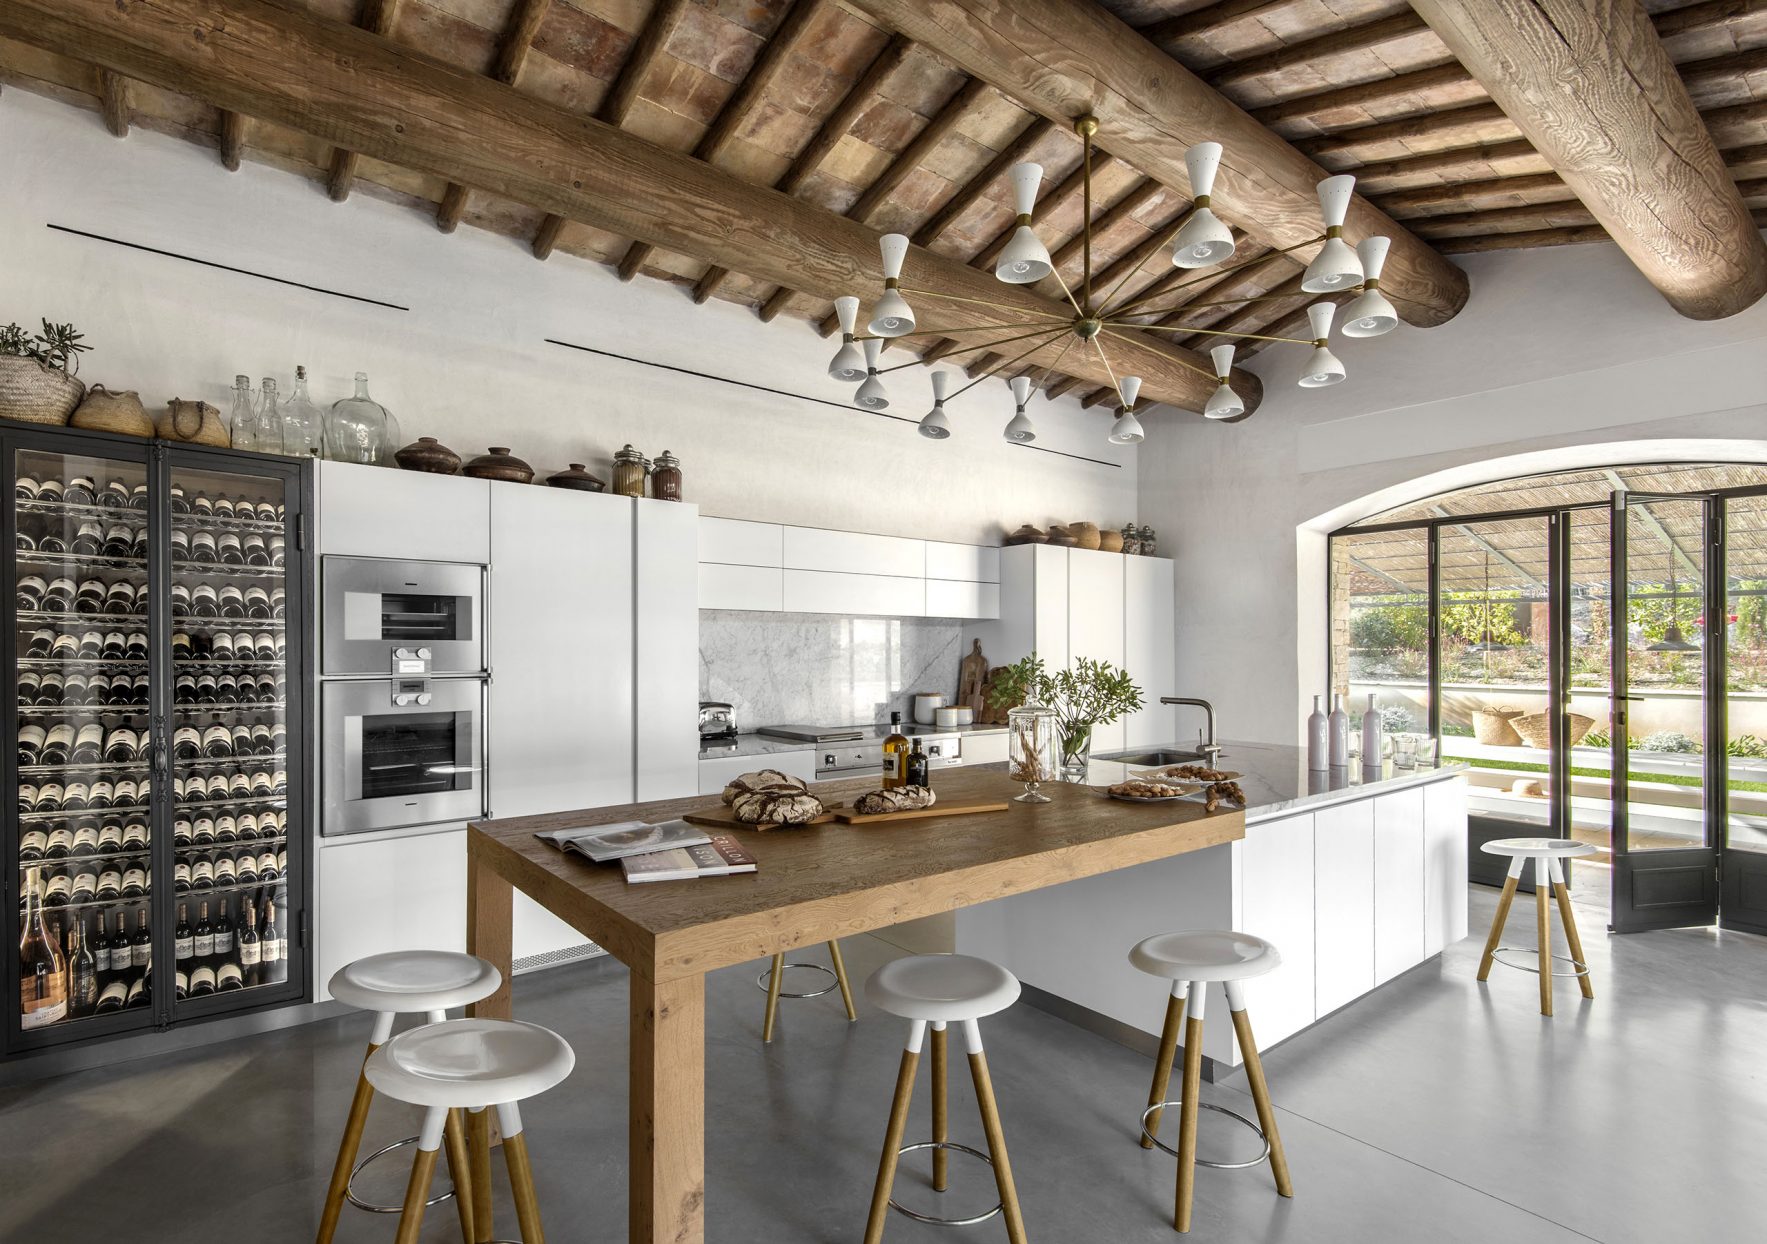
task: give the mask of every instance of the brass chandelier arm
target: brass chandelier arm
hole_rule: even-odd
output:
[[[1214,335],[1241,339],[1312,345],[1314,340],[1279,336],[1271,336],[1239,331],[1213,329],[1180,325],[1150,325],[1148,326],[1135,326],[1140,331],[1157,331]]]
[[[1043,335],[1049,341],[1063,333],[1070,331],[1070,326],[1063,320],[1053,331],[1042,327],[994,341],[970,344],[963,347],[964,352],[980,350],[985,351],[1001,345],[1007,345]],[[879,375],[912,366],[921,365],[917,357],[903,363],[879,369]],[[1033,351],[1040,348],[1040,344],[1032,347]]]
[[[925,336],[942,337],[963,333],[1011,328],[1027,324],[1038,326],[1061,324],[1066,325],[1072,323],[1067,317],[1049,317],[1026,321],[998,322],[986,322],[965,326],[952,326],[939,328],[921,329],[893,336],[869,333],[853,335],[853,340],[859,342],[875,339],[887,342]]]
[[[1167,309],[1167,313],[1179,310],[1187,310],[1211,307],[1248,305],[1262,302],[1292,300],[1303,295],[1291,290],[1283,293],[1269,293],[1244,297],[1180,303]],[[1158,325],[1137,325],[1114,319],[1106,319],[1105,323],[1118,324],[1128,327],[1154,328]],[[1336,292],[1351,293],[1362,293],[1362,285]],[[1141,314],[1155,313],[1150,311]]]
[[[925,297],[988,306],[1002,311],[1019,312],[1025,309],[1022,303],[1011,303],[952,294],[921,288],[910,288],[902,286],[898,289],[904,296]]]
[[[1067,352],[1072,346],[1077,337],[1070,337],[1063,345],[1049,365],[1045,367],[1041,378],[1036,387],[1040,389],[1046,389],[1049,379]]]
[[[1116,392],[1119,399],[1119,403],[1126,406],[1123,397],[1121,385],[1098,338],[1094,336],[1089,342],[1096,351],[1111,380],[1112,387]]]
[[[1121,317],[1131,308],[1202,281],[1244,272],[1270,262],[1276,258],[1324,241],[1326,236],[1322,234],[1304,241],[1284,248],[1269,250],[1252,260],[1232,268],[1211,268],[1206,270],[1206,275],[1159,292],[1133,299],[1111,310],[1109,314],[1114,317]],[[1137,315],[1155,313],[1151,310],[1136,312]],[[1178,309],[1172,306],[1168,311]]]
[[[1064,326],[1034,343],[1024,351],[995,365],[957,390],[946,398],[947,402],[971,389],[984,380],[996,374],[1002,369],[1016,364],[1070,330]]]
[[[1065,298],[1074,309],[1077,320],[1086,318],[1086,313],[1058,269],[1052,267],[1052,274],[1061,286]]]
[[[1169,245],[1173,243],[1191,214],[1191,210],[1187,209],[1179,215],[1177,220],[1166,235],[1135,267],[1123,274],[1105,295],[1101,302],[1100,319],[1117,313],[1109,308],[1111,301],[1127,282],[1142,271],[1153,256],[1160,253]]]
[[[1083,172],[1082,245],[1083,257],[1082,294],[1085,307],[1090,308],[1092,304],[1092,167],[1093,135],[1096,130],[1096,120],[1087,125],[1088,118],[1083,117],[1075,124],[1083,139]],[[1075,301],[1070,293],[1070,303]],[[1076,311],[1081,305],[1076,303]]]
[[[1176,361],[1182,366],[1189,370],[1208,377],[1212,380],[1218,379],[1213,372],[1180,359]],[[1123,341],[1132,341],[1133,339],[1130,335],[1110,327],[1106,327],[1101,330],[1101,335],[1109,335]]]

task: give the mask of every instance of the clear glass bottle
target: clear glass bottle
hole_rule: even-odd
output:
[[[375,465],[396,465],[392,456],[401,443],[397,425],[389,411],[368,395],[368,374],[359,371],[355,376],[355,394],[333,404],[325,418],[323,439],[326,453],[330,460]]]
[[[283,452],[283,424],[280,401],[275,380],[266,376],[262,382],[256,413],[257,429],[257,449],[262,452],[279,454]]]
[[[282,452],[293,457],[320,457],[323,453],[324,415],[309,397],[305,366],[297,366],[292,393],[282,409],[283,434],[282,439]]]
[[[233,404],[230,416],[230,444],[233,449],[256,450],[258,446],[257,418],[253,403],[252,387],[249,376],[236,375]]]

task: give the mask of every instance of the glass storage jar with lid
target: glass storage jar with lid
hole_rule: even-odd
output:
[[[655,461],[651,473],[651,495],[654,499],[678,502],[682,500],[682,472],[679,459],[665,449]]]
[[[634,448],[630,443],[615,453],[612,483],[612,492],[616,495],[635,497],[644,497],[647,471],[647,465],[642,453]]]

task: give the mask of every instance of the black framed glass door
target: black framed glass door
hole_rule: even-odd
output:
[[[1725,497],[1719,537],[1724,555],[1724,608],[1721,614],[1724,699],[1722,703],[1726,779],[1721,790],[1720,886],[1719,925],[1724,928],[1767,935],[1767,491]]]

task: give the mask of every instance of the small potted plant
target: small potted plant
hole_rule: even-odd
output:
[[[990,686],[993,702],[998,706],[1038,705],[1055,713],[1062,779],[1079,783],[1085,780],[1094,730],[1144,706],[1142,693],[1126,672],[1106,662],[1081,657],[1071,667],[1048,674],[1041,658],[1034,652],[1003,671]]]
[[[32,335],[14,323],[0,329],[0,417],[39,424],[65,425],[85,395],[85,384],[76,378],[79,354],[89,349],[70,324],[53,324],[44,319],[41,332]]]

